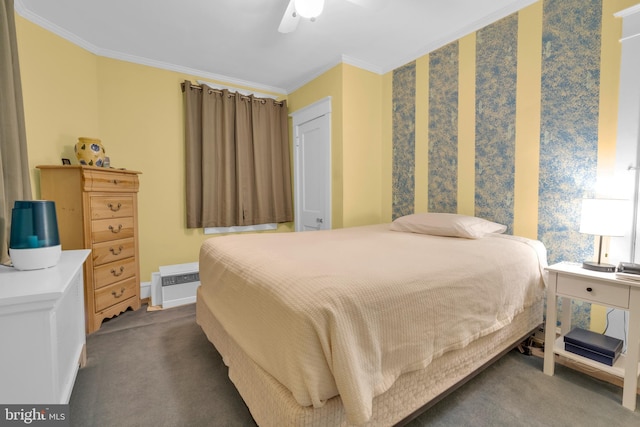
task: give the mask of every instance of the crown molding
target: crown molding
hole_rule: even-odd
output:
[[[357,58],[346,55],[342,55],[342,62],[356,67],[377,74],[383,74],[383,68],[375,64],[360,60]]]
[[[620,39],[620,43],[640,36],[640,4],[638,4],[633,6],[626,9],[619,11],[613,15],[617,18],[622,18],[623,22],[622,27],[622,36]]]
[[[636,4],[638,5],[635,5],[615,13],[614,14],[615,17],[622,17],[622,18],[639,13],[640,13],[640,4]]]
[[[14,3],[15,10],[20,16],[41,27],[90,52],[95,54],[100,49],[91,43],[90,43],[71,32],[51,22],[37,14],[34,13],[25,7],[22,0],[15,0]]]

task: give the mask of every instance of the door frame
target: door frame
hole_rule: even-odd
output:
[[[331,201],[332,187],[331,174],[331,97],[328,96],[290,114],[293,121],[293,132],[294,138],[293,142],[294,158],[294,221],[295,231],[302,231],[301,216],[301,211],[302,207],[300,202],[302,199],[301,195],[302,187],[301,183],[304,172],[299,160],[299,130],[300,126],[310,121],[325,115],[328,116],[328,134],[327,154],[328,164],[324,165],[326,179],[324,184],[327,190],[325,193],[325,205],[328,215],[325,224],[327,229],[331,229],[332,218]]]

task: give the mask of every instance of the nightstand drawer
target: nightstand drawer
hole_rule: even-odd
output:
[[[624,308],[628,308],[629,296],[629,286],[619,285],[612,283],[605,283],[605,282],[588,278],[565,275],[557,275],[557,293],[565,296],[574,297],[587,301]]]

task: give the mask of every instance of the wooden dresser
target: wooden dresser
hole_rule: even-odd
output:
[[[91,254],[85,264],[84,273],[86,328],[87,334],[96,331],[104,319],[114,317],[130,307],[135,310],[140,307],[140,282],[138,246],[137,194],[139,185],[138,176],[140,172],[78,165],[50,166],[37,166],[40,172],[41,199],[55,201],[62,250],[81,249],[92,249]]]

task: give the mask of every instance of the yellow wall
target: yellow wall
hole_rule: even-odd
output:
[[[290,111],[294,112],[328,96],[332,99],[331,147],[332,175],[332,227],[337,228],[378,223],[391,220],[390,206],[391,156],[391,82],[390,75],[383,76],[346,64],[339,64],[317,78],[288,95]],[[388,159],[388,166],[382,167]]]
[[[518,79],[516,99],[516,132],[515,167],[518,172],[515,177],[514,190],[517,196],[514,200],[514,234],[533,238],[537,238],[538,226],[538,187],[539,175],[538,170],[540,146],[541,100],[541,92],[539,88],[541,79],[542,38],[542,1],[522,10],[519,14],[517,73]]]
[[[97,57],[83,49],[15,15],[24,102],[26,126],[32,185],[35,197],[39,195],[39,176],[34,166],[42,164],[61,164],[61,157],[72,158],[74,145],[78,136],[91,136],[101,134],[98,118],[98,84]]]
[[[381,127],[382,110],[381,105],[382,92],[381,85],[382,77],[377,74],[344,64],[343,69],[343,191],[343,227],[381,223],[381,146],[382,142]]]
[[[185,77],[172,72],[106,58],[99,58],[99,116],[102,130],[99,136],[103,141],[113,166],[141,171],[139,198],[139,220],[141,271],[142,280],[150,280],[150,274],[162,265],[197,261],[200,243],[206,238],[200,230],[185,228],[185,193],[183,101],[180,83]]]
[[[475,156],[476,136],[475,132],[476,120],[476,101],[475,94],[476,72],[476,34],[472,33],[459,40],[459,80],[458,141],[458,192],[457,197],[458,203],[458,213],[471,216],[475,214]]]
[[[27,133],[29,161],[32,172],[32,184],[35,198],[39,197],[39,173],[35,166],[43,164],[60,164],[62,156],[76,163],[73,148],[79,136],[97,137],[102,140],[113,167],[140,171],[139,214],[139,230],[141,281],[150,281],[152,273],[162,265],[197,261],[200,245],[207,238],[201,230],[186,229],[185,214],[184,131],[182,92],[179,85],[185,78],[195,82],[199,77],[97,56],[16,15],[16,20]],[[292,231],[292,224],[281,224],[277,231]]]

